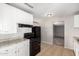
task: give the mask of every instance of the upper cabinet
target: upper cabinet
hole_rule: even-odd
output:
[[[75,15],[74,18],[74,27],[78,28],[79,26],[79,15]]]
[[[30,14],[26,12],[12,6],[6,4],[0,3],[0,34],[4,34],[17,33],[17,25],[18,27],[17,23],[28,24],[33,25],[33,16]]]
[[[23,11],[15,10],[16,11],[16,15],[17,23],[27,24],[32,25],[33,25],[33,16],[30,14]],[[20,12],[17,12],[18,11]]]

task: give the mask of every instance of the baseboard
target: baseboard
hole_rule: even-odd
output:
[[[73,48],[65,47],[64,45],[64,48],[72,50],[75,50]]]
[[[42,43],[46,43],[47,44],[52,45],[53,43],[52,44],[48,42],[42,41]]]
[[[65,38],[62,36],[54,36],[57,38]]]

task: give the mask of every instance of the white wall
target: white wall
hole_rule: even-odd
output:
[[[41,25],[42,23],[41,28],[42,29],[41,32],[42,30],[41,35],[42,42],[48,43],[49,44],[53,44],[53,23],[57,22],[58,21],[64,21],[64,27],[65,25],[64,34],[65,40],[64,38],[65,44],[64,42],[65,47],[64,45],[65,48],[73,49],[74,44],[73,46],[74,35],[75,36],[79,36],[79,29],[78,28],[74,28],[73,24],[74,26],[74,16],[67,16],[65,17],[58,17],[46,18],[42,20],[41,21]]]
[[[72,16],[68,17],[66,17],[64,18],[65,24],[65,47],[71,49],[73,49],[74,44],[73,40],[74,38],[72,37],[76,34],[72,34],[74,33],[73,28],[74,30],[74,17]]]

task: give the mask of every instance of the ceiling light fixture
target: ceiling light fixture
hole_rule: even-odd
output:
[[[46,15],[48,16],[49,17],[53,16],[54,15],[50,13]]]
[[[53,13],[46,13],[45,16],[50,17],[54,16],[53,15]]]

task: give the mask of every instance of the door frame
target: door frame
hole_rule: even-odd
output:
[[[64,26],[64,46],[63,47],[65,47],[65,24],[64,21],[62,21],[64,24],[63,25]],[[54,39],[54,26],[55,26],[55,24],[53,24],[53,39]],[[58,21],[57,21],[58,22]],[[59,22],[60,22],[60,21]],[[54,41],[53,41],[54,42]],[[53,44],[54,44],[54,43]]]

